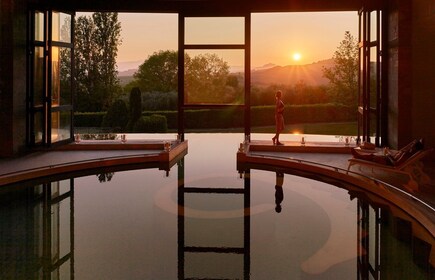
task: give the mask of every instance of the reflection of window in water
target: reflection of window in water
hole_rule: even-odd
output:
[[[74,253],[74,240],[73,236],[74,220],[74,179],[41,184],[25,190],[25,198],[13,192],[10,196],[0,197],[0,202],[3,206],[0,212],[0,247],[0,278],[5,279],[73,279]],[[11,196],[17,196],[15,200],[11,201]]]

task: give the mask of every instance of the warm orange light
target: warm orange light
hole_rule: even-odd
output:
[[[294,53],[293,56],[293,60],[298,61],[302,58],[301,54],[299,53]]]
[[[294,132],[289,132],[295,135],[299,135],[301,133],[298,131],[292,131]]]

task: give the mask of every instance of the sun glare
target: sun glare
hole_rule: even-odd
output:
[[[293,56],[293,60],[295,61],[299,61],[301,58],[302,57],[300,53],[294,53]]]

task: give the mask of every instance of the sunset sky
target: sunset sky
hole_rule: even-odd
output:
[[[252,14],[251,64],[253,68],[262,66],[269,63],[278,65],[307,64],[330,58],[343,38],[345,31],[350,31],[353,36],[358,37],[358,17],[356,12],[289,13],[263,13]],[[178,22],[176,14],[132,14],[120,13],[119,18],[122,28],[122,43],[118,51],[118,71],[124,71],[138,66],[150,55],[159,50],[177,50],[177,26]],[[238,36],[243,25],[239,26],[240,19],[235,18],[218,24],[212,21],[207,24],[203,21],[186,23],[186,36],[186,40],[196,40],[188,38],[196,38],[212,34],[216,37],[229,35],[225,38],[232,42],[231,36]],[[243,65],[243,52],[237,51],[227,51],[227,54],[222,54],[232,67],[237,67]],[[208,31],[217,26],[216,34]],[[210,38],[205,40],[214,40],[211,35]],[[78,13],[78,17],[84,13]]]

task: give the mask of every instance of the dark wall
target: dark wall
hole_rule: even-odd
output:
[[[7,157],[21,153],[26,150],[26,92],[27,60],[26,56],[27,42],[27,0],[1,0],[0,9],[0,92],[0,126],[1,130],[0,135],[0,157]]]
[[[393,0],[389,3],[388,26],[388,53],[389,57],[388,84],[388,134],[390,147],[401,148],[413,139],[424,138],[426,147],[435,147],[435,84],[434,80],[435,66],[435,13],[435,2],[428,0]],[[435,156],[433,153],[428,159],[435,160]]]
[[[388,15],[388,114],[388,131],[389,145],[396,149],[405,145],[412,139],[411,131],[411,114],[412,80],[410,71],[412,63],[411,50],[411,24],[412,20],[411,7],[411,0],[390,0]]]
[[[13,152],[13,132],[12,128],[13,112],[12,108],[13,102],[13,87],[11,82],[13,75],[12,71],[13,69],[13,58],[12,60],[13,49],[12,43],[13,34],[12,15],[13,1],[9,0],[2,0],[0,3],[0,125],[1,129],[0,146],[0,156],[10,156]]]
[[[413,138],[423,137],[427,146],[435,147],[435,1],[431,0],[412,0],[412,36],[411,40],[412,50],[412,66],[410,70],[412,78],[412,129],[411,134]],[[435,160],[435,155],[432,155],[431,159]]]

